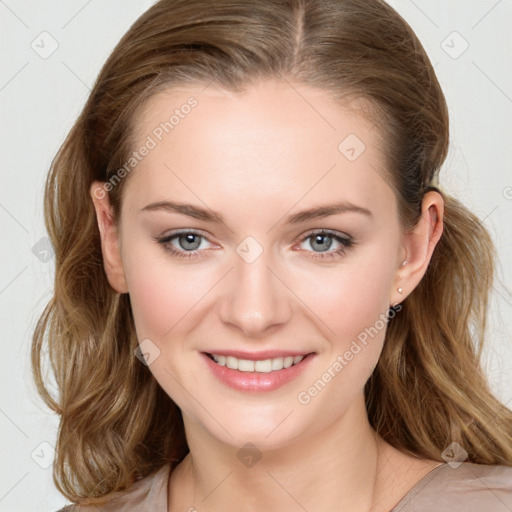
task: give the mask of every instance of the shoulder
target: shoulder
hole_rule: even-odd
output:
[[[60,509],[56,512],[132,512],[136,510],[167,510],[167,487],[170,470],[170,464],[166,464],[162,468],[148,476],[136,482],[130,487],[124,491],[116,493],[104,504],[87,505],[71,504]]]
[[[455,467],[448,464],[442,464],[429,473],[409,491],[391,512],[406,512],[410,511],[421,512],[431,511],[435,505],[436,512],[448,511],[453,512],[480,512],[484,509],[488,512],[510,512],[512,508],[512,467],[497,465],[485,465],[466,462]]]

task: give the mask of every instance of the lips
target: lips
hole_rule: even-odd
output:
[[[215,377],[228,386],[239,391],[252,392],[259,392],[275,390],[298,377],[314,358],[314,353],[308,353],[269,351],[253,353],[235,351],[216,351],[200,353]]]

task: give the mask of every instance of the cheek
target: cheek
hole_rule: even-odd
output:
[[[378,320],[389,308],[389,296],[394,276],[393,268],[389,258],[369,258],[360,261],[356,264],[342,264],[337,268],[325,269],[321,272],[304,272],[294,278],[298,296],[306,298],[305,303],[325,324],[329,338],[342,343],[357,336],[361,332],[375,324]]]
[[[186,319],[195,312],[200,305],[200,300],[211,288],[215,281],[212,277],[200,272],[196,266],[186,267],[187,263],[180,264],[172,263],[165,253],[164,249],[143,251],[127,246],[124,258],[127,280],[133,314],[137,332],[139,339],[147,338],[161,340],[172,331],[176,333],[182,331],[187,324]]]
[[[394,253],[390,250],[388,254],[376,246],[374,250],[359,254],[357,259],[347,260],[337,268],[329,268],[317,273],[303,272],[295,281],[298,296],[306,297],[305,303],[318,318],[315,322],[323,331],[329,342],[326,346],[327,362],[319,371],[336,375],[334,387],[341,386],[345,391],[339,395],[341,402],[361,390],[376,365],[381,352],[388,323],[389,295],[394,277]],[[330,375],[325,375],[325,379],[329,379]],[[336,367],[331,366],[337,361]],[[319,373],[318,378],[323,378]]]
[[[327,336],[330,344],[326,347],[326,354],[312,376],[303,386],[296,397],[304,412],[315,416],[314,412],[323,411],[313,422],[313,431],[320,430],[327,424],[333,422],[349,408],[357,398],[363,395],[365,385],[378,362],[383,346],[388,320],[387,294],[382,292],[389,281],[383,278],[370,280],[354,274],[348,279],[340,278],[341,286],[317,287],[317,291],[309,296],[324,314],[318,314],[331,331]]]

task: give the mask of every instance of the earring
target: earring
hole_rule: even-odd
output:
[[[403,288],[399,287],[398,289],[397,287],[397,292],[400,294],[404,293],[403,292]]]
[[[404,260],[401,265],[404,266],[407,264],[407,260]]]

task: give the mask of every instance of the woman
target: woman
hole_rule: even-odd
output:
[[[493,270],[493,246],[487,233],[473,213],[437,187],[438,173],[448,148],[448,116],[445,101],[429,60],[411,29],[395,11],[381,0],[264,0],[256,2],[162,0],[149,9],[127,32],[106,63],[82,113],[52,165],[46,188],[46,217],[57,260],[55,294],[34,332],[33,359],[36,381],[46,402],[61,416],[54,479],[60,491],[75,504],[69,510],[290,510],[349,511],[508,510],[512,508],[512,413],[491,394],[479,362]],[[41,349],[46,335],[60,395],[55,399],[46,391],[41,372]]]

